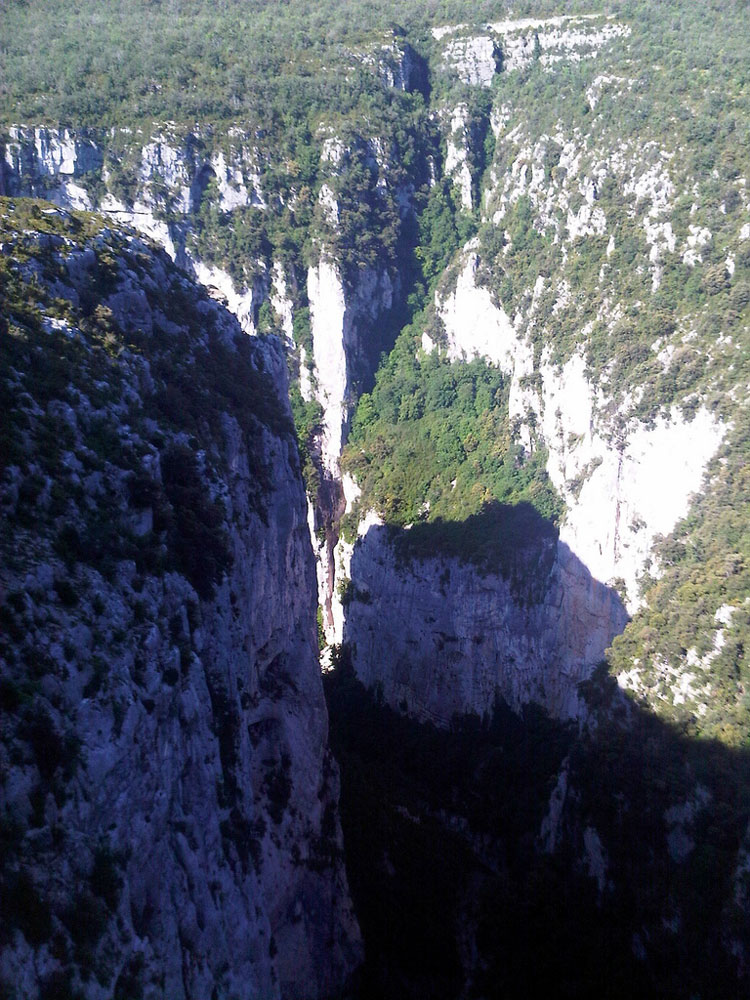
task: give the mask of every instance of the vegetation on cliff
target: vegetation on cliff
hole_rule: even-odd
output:
[[[506,311],[534,357],[521,389],[543,399],[541,372],[580,353],[610,449],[621,449],[632,429],[709,410],[728,432],[687,517],[654,545],[638,611],[587,690],[595,731],[581,741],[530,709],[520,721],[499,705],[494,721],[460,720],[449,734],[417,729],[367,696],[344,670],[328,680],[334,738],[344,771],[344,809],[355,892],[373,951],[366,988],[383,993],[507,996],[527,987],[530,967],[541,990],[568,995],[730,996],[747,913],[747,753],[750,729],[750,564],[747,385],[750,368],[750,148],[746,2],[570,2],[564,13],[604,14],[623,29],[616,46],[546,63],[538,36],[529,60],[479,90],[451,69],[431,28],[460,21],[460,42],[510,12],[500,1],[209,3],[205,0],[61,1],[54,6],[13,0],[5,5],[0,120],[86,127],[103,151],[104,167],[76,180],[95,200],[108,190],[130,208],[140,185],[149,184],[155,218],[179,231],[187,216],[158,172],[147,183],[140,174],[142,145],[158,134],[196,165],[240,146],[251,154],[262,204],[222,205],[216,178],[190,174],[189,251],[265,297],[254,318],[260,334],[283,330],[268,293],[274,264],[281,264],[295,319],[292,404],[309,492],[316,494],[322,407],[300,394],[300,348],[314,382],[306,273],[324,255],[335,262],[350,298],[369,272],[390,276],[394,306],[363,325],[363,346],[352,367],[351,401],[359,397],[342,463],[363,491],[343,530],[352,541],[360,514],[373,508],[399,531],[402,557],[416,558],[437,546],[446,556],[502,563],[504,540],[553,539],[566,511],[546,472],[549,446],[572,450],[576,440],[545,441],[533,406],[510,422],[510,375],[484,360],[447,361],[435,300],[455,287],[457,254],[471,238],[479,259],[478,281]],[[289,440],[292,429],[246,345],[231,351],[212,333],[187,366],[173,360],[194,340],[196,320],[173,268],[149,303],[170,318],[147,343],[142,329],[120,330],[103,301],[128,267],[140,274],[139,252],[126,238],[103,235],[98,220],[16,200],[3,204],[2,314],[0,468],[8,477],[7,517],[21,539],[39,533],[58,569],[51,586],[56,609],[82,604],[106,640],[120,645],[146,612],[136,597],[125,624],[104,625],[91,595],[70,584],[62,570],[110,577],[125,560],[141,574],[177,572],[205,599],[230,567],[221,491],[215,490],[215,439],[230,406],[249,441],[267,425]],[[42,821],[43,792],[59,796],[78,764],[78,749],[67,730],[31,708],[48,663],[31,646],[41,598],[16,588],[4,598],[2,626],[21,651],[0,693],[22,753],[40,765],[33,822]],[[45,940],[71,917],[54,913],[18,857],[19,827],[3,819],[3,905],[29,941]],[[73,944],[84,956],[118,889],[117,859],[101,848],[83,898],[90,918]],[[557,850],[538,849],[544,806],[566,766],[577,797]],[[154,386],[141,413],[124,392],[116,361],[141,366],[148,350]],[[83,294],[75,307],[49,290],[89,248]],[[407,50],[420,71],[409,93],[390,86],[388,74]],[[607,847],[610,867],[600,886],[592,855],[592,829]],[[514,4],[513,17],[561,13],[554,0]],[[268,469],[253,468],[252,505],[262,518]],[[106,687],[106,665],[92,656],[85,690]],[[86,414],[75,440],[63,414],[85,399]],[[472,926],[483,962],[467,960],[467,940],[453,929]],[[89,511],[80,480],[104,483]],[[615,695],[606,670],[631,692],[633,704]],[[465,130],[450,131],[456,108],[465,109]],[[191,652],[179,634],[180,670]],[[22,571],[9,541],[7,565]],[[43,771],[49,752],[61,763]]]
[[[250,461],[242,504],[247,521],[264,523],[271,483],[266,444],[271,433],[295,456],[291,418],[258,348],[242,334],[237,323],[158,251],[130,233],[111,230],[99,216],[62,210],[35,200],[0,198],[0,401],[3,413],[0,441],[0,684],[0,878],[0,995],[55,997],[76,998],[92,977],[114,997],[143,996],[144,956],[121,939],[122,915],[117,912],[126,879],[130,896],[127,919],[150,921],[151,913],[132,908],[134,880],[127,868],[134,831],[117,823],[116,809],[136,815],[138,797],[128,785],[132,772],[148,803],[148,769],[133,750],[122,760],[132,725],[142,740],[147,727],[171,726],[161,717],[167,695],[169,720],[176,720],[181,692],[198,689],[218,706],[214,720],[206,706],[203,724],[217,726],[220,764],[211,779],[225,783],[215,820],[227,866],[257,850],[263,830],[243,828],[232,783],[238,761],[229,737],[238,724],[232,704],[220,701],[224,680],[201,675],[209,660],[202,643],[203,614],[226,581],[237,547],[237,509],[231,498],[230,443]],[[91,802],[111,788],[116,773],[118,803],[108,802],[102,814]],[[45,955],[35,972],[23,954]],[[282,816],[286,804],[274,803],[273,816]]]
[[[451,363],[437,352],[427,354],[418,349],[415,331],[421,327],[418,323],[405,328],[378,374],[372,393],[361,397],[342,468],[356,476],[363,495],[350,516],[355,525],[360,511],[375,507],[389,523],[400,526],[421,521],[462,521],[494,501],[509,505],[529,502],[554,523],[562,510],[544,471],[545,455],[541,450],[528,457],[512,440],[508,416],[508,383],[500,371],[480,360]]]

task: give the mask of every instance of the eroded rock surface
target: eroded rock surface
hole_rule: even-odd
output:
[[[3,613],[0,813],[10,835],[2,873],[4,927],[0,977],[28,997],[45,984],[67,981],[88,998],[136,994],[148,997],[327,997],[340,988],[361,957],[359,933],[347,889],[337,808],[339,776],[327,749],[327,718],[317,663],[315,577],[298,456],[286,396],[286,367],[276,341],[248,339],[233,317],[135,235],[105,230],[93,218],[37,207],[23,220],[21,202],[4,206],[5,248],[12,247],[2,371],[13,442],[3,453]]]

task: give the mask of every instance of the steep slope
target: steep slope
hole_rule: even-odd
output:
[[[747,597],[744,532],[720,532],[719,494],[727,517],[747,501],[741,475],[718,473],[724,464],[742,465],[746,422],[743,375],[748,347],[748,165],[739,111],[747,101],[730,23],[714,24],[697,47],[686,44],[687,14],[675,5],[640,17],[501,21],[436,28],[435,80],[440,83],[455,203],[476,206],[477,235],[465,244],[436,283],[434,298],[408,328],[355,416],[345,463],[362,491],[351,511],[355,519],[370,510],[398,526],[465,521],[489,501],[529,501],[559,529],[561,543],[638,618],[614,647],[620,682],[656,711],[700,731],[741,743],[746,666],[741,656],[732,680],[723,636]],[[347,638],[354,644],[354,668],[369,681],[391,661],[358,628],[364,619],[353,574]],[[401,605],[381,634],[422,633],[436,610]],[[460,363],[479,358],[500,370],[502,399],[493,406],[475,375]],[[717,61],[730,101],[721,104],[698,81]],[[353,555],[342,547],[337,560],[346,576],[367,541],[365,520]],[[426,545],[417,546],[411,589],[425,574]],[[579,665],[584,676],[605,655],[606,641]],[[654,59],[669,37],[674,72]],[[707,493],[699,529],[689,511],[703,490]],[[722,726],[708,707],[718,697],[731,724]],[[714,560],[701,575],[693,552],[710,550]],[[500,680],[497,693],[515,703],[517,691]],[[466,123],[483,109],[490,132]],[[434,357],[452,362],[451,370],[438,380]],[[454,559],[428,576],[461,573]],[[391,557],[389,579],[410,571]],[[615,616],[610,623],[610,641],[625,624]],[[689,612],[684,604],[692,584],[696,601]],[[450,671],[448,650],[435,672]],[[490,92],[490,102],[471,96]]]
[[[532,703],[515,712],[500,704],[484,724],[474,716],[455,716],[448,727],[419,723],[390,707],[359,683],[344,658],[325,679],[332,721],[332,745],[342,768],[342,814],[352,891],[367,947],[361,996],[368,1000],[388,996],[454,1000],[459,996],[519,999],[530,995],[627,1000],[634,995],[661,1000],[696,996],[718,1000],[747,994],[749,941],[747,861],[747,818],[750,765],[747,754],[714,742],[686,739],[650,712],[624,711],[621,697],[605,685],[589,684],[586,695],[598,725],[582,735],[576,725],[557,723]]]
[[[572,996],[729,996],[747,989],[748,700],[746,530],[748,299],[747,97],[739,11],[724,9],[728,22],[698,25],[679,3],[657,9],[643,4],[623,29],[564,64],[538,24],[446,26],[437,40],[449,47],[445,70],[491,92],[492,164],[484,175],[472,171],[472,136],[463,113],[446,112],[456,150],[453,183],[463,205],[479,205],[478,234],[455,255],[427,308],[403,334],[359,406],[343,464],[357,482],[348,485],[352,526],[339,558],[346,574],[343,666],[327,682],[344,780],[348,845],[360,868],[352,876],[367,938],[377,944],[369,972],[381,992],[522,996],[529,992]],[[527,616],[522,632],[539,640],[545,633],[514,572],[519,540],[486,517],[493,504],[521,501],[541,512],[536,536],[558,537],[609,597],[611,636],[570,669],[519,644],[509,621]],[[439,912],[434,933],[456,926],[414,964],[389,930],[394,919],[422,930],[431,910]],[[522,703],[534,701],[564,719],[557,693],[566,682],[577,695],[578,734],[534,716]],[[435,865],[445,879],[412,901],[400,886]],[[595,646],[595,602],[575,607]],[[388,708],[439,724],[443,732],[397,718]],[[517,739],[504,704],[510,704],[524,721]],[[435,962],[444,976],[426,986],[423,978]],[[531,558],[521,579],[535,581],[539,562]],[[479,376],[483,357],[501,376]],[[561,629],[555,653],[565,651],[568,629]]]
[[[643,607],[650,573],[658,576],[657,542],[677,527],[719,446],[740,444],[737,386],[747,305],[747,197],[731,22],[713,24],[699,47],[685,44],[701,27],[675,4],[662,9],[564,15],[540,6],[538,17],[434,24],[411,45],[398,30],[345,46],[310,76],[307,111],[283,129],[272,113],[258,126],[169,124],[108,129],[13,126],[4,135],[3,185],[8,192],[47,192],[62,204],[94,205],[145,229],[230,305],[248,332],[276,330],[288,347],[297,425],[304,451],[324,634],[329,644],[343,641],[351,552],[339,540],[338,522],[346,507],[339,461],[361,391],[370,387],[381,350],[390,351],[400,324],[415,319],[415,346],[453,361],[480,357],[503,373],[508,432],[522,476],[558,493],[554,518],[562,542],[598,581],[615,590],[631,615]],[[663,649],[649,667],[617,661],[624,685],[667,684],[656,708],[685,705],[677,677],[695,670]],[[334,67],[359,66],[358,82],[335,115],[321,110],[319,87],[328,87]],[[683,648],[703,657],[713,642],[715,616],[726,603],[718,592]],[[399,524],[436,518],[454,475],[413,502]],[[458,514],[474,514],[488,498],[505,500],[488,465],[475,478],[475,496]],[[723,107],[699,82],[721,48],[723,78],[734,99]],[[624,621],[616,614],[579,665],[583,677],[598,661]],[[705,685],[694,685],[686,714],[706,711]],[[372,505],[387,521],[392,514],[367,489],[359,510]],[[671,38],[672,70],[657,60],[664,38]],[[356,588],[347,636],[356,639]],[[471,454],[459,440],[454,465]]]
[[[254,4],[182,0],[181,8],[135,0],[109,23],[90,0],[60,0],[60,21],[35,22],[32,3],[11,11],[17,29],[5,48],[13,73],[3,98],[3,186],[12,193],[46,193],[62,205],[91,204],[152,234],[255,334],[278,332],[285,344],[317,566],[324,662],[338,665],[326,681],[343,775],[350,872],[370,958],[364,995],[455,996],[587,995],[730,996],[746,990],[748,970],[748,726],[750,561],[747,392],[750,344],[750,226],[746,10],[732,0],[565,4],[542,0],[513,13],[502,0]],[[134,52],[125,27],[135,9],[181,57]],[[95,35],[112,60],[68,56],[48,25]],[[27,67],[19,40],[40,34],[66,72]]]
[[[489,507],[466,522],[465,530],[484,537],[486,550],[500,538],[504,550],[500,568],[485,551],[483,563],[442,554],[450,544],[440,531],[425,525],[393,538],[385,527],[370,524],[355,547],[348,569],[352,582],[345,600],[346,624],[344,632],[357,674],[367,687],[379,690],[388,703],[421,718],[445,725],[458,713],[489,717],[500,698],[517,710],[532,700],[558,719],[579,718],[587,711],[577,692],[579,683],[588,678],[614,637],[624,628],[628,617],[617,594],[598,582],[543,520],[517,507],[499,511]],[[423,548],[419,557],[411,561],[415,546]],[[507,538],[517,532],[521,540]]]
[[[413,223],[413,194],[427,175],[426,156],[436,149],[437,135],[418,104],[402,91],[419,82],[421,61],[403,43],[385,36],[386,48],[359,48],[351,57],[365,61],[381,103],[386,93],[378,77],[383,71],[401,99],[354,123],[326,115],[313,133],[306,125],[291,133],[275,127],[271,136],[259,128],[153,125],[150,130],[11,126],[0,139],[5,153],[0,168],[0,194],[45,196],[65,208],[95,209],[117,222],[129,224],[161,244],[172,258],[229,307],[248,334],[275,332],[283,339],[289,358],[298,431],[306,456],[306,474],[319,567],[320,595],[329,641],[342,638],[333,625],[331,605],[335,588],[333,552],[342,505],[339,458],[359,392],[370,382],[381,352],[391,348],[399,322],[408,280],[402,269]]]
[[[3,405],[2,704],[2,981],[13,996],[325,997],[338,990],[361,957],[341,856],[337,769],[327,750],[327,719],[317,663],[314,569],[282,355],[274,339],[250,341],[231,317],[150,245],[95,218],[21,200],[2,200],[2,401]]]

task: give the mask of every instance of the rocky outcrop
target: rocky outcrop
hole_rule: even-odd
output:
[[[344,499],[339,461],[357,398],[357,391],[367,370],[367,336],[376,320],[393,305],[394,288],[388,273],[369,269],[362,272],[356,289],[347,293],[338,268],[332,261],[324,256],[308,273],[308,292],[315,380],[315,397],[321,405],[323,416],[319,442],[322,479],[311,521],[312,534],[318,565],[319,597],[327,643],[341,642],[340,620],[338,624],[336,590],[340,582],[335,551],[338,540],[338,522],[344,510]]]
[[[44,194],[63,207],[95,208],[119,224],[130,225],[158,243],[236,316],[246,333],[257,334],[260,308],[266,303],[272,306],[288,352],[299,357],[299,386],[304,399],[317,399],[323,410],[322,431],[315,445],[323,486],[318,492],[313,539],[319,559],[320,599],[330,627],[332,594],[335,588],[332,551],[341,502],[339,459],[362,381],[371,376],[379,354],[368,345],[377,324],[393,306],[398,294],[398,279],[385,267],[356,267],[356,278],[345,282],[343,261],[328,243],[320,249],[320,260],[308,269],[307,286],[301,296],[279,260],[228,259],[197,244],[198,214],[205,200],[219,213],[251,208],[261,212],[268,208],[260,177],[261,154],[252,135],[232,127],[219,141],[208,129],[165,126],[148,134],[119,131],[100,133],[13,127],[5,140],[5,187],[11,194]],[[335,188],[344,187],[354,148],[332,134],[322,140],[321,169],[331,177],[322,185],[318,199],[329,243],[336,242],[341,217]],[[414,51],[398,36],[366,55],[393,74],[392,85],[410,89],[424,84],[424,66]],[[367,168],[378,179],[373,198],[384,201],[395,150],[377,136],[356,141]],[[306,299],[310,310],[310,342],[295,343],[294,312]],[[409,184],[395,193],[398,211],[409,212]]]
[[[365,685],[381,691],[388,704],[444,726],[456,714],[474,713],[482,717],[490,716],[497,701],[503,700],[516,709],[535,701],[558,719],[576,718],[585,713],[577,691],[579,682],[588,678],[616,634],[624,627],[628,618],[617,593],[597,582],[565,544],[550,538],[523,551],[511,575],[445,557],[399,559],[384,526],[371,525],[358,540],[350,560],[351,586],[346,609],[345,639],[351,648],[354,670]]]
[[[62,207],[98,210],[119,223],[130,225],[162,245],[173,259],[190,271],[196,255],[188,243],[192,215],[198,210],[209,185],[213,186],[211,196],[222,213],[249,206],[263,210],[267,206],[261,189],[259,153],[250,135],[237,128],[229,128],[218,145],[210,129],[155,128],[151,134],[127,129],[101,130],[11,126],[0,140],[5,152],[1,168],[6,195],[36,195],[48,198]]]
[[[101,222],[50,209],[27,212],[21,201],[4,209],[3,244],[13,258],[2,313],[12,335],[3,337],[3,398],[14,439],[3,444],[2,638],[0,677],[4,714],[0,734],[0,814],[3,822],[1,980],[25,996],[66,988],[86,997],[325,997],[339,990],[361,957],[359,933],[347,890],[337,812],[338,776],[327,748],[327,720],[317,659],[314,566],[305,516],[305,500],[286,396],[285,363],[274,340],[248,340],[233,317],[172,267],[167,258],[133,236],[101,230]]]
[[[5,142],[3,171],[8,195],[28,189],[30,193],[42,195],[53,185],[71,184],[71,180],[100,169],[103,163],[103,154],[93,136],[86,130],[59,129],[40,127],[30,129],[12,125]]]
[[[537,59],[547,71],[561,61],[579,62],[583,59],[596,57],[602,48],[619,38],[630,35],[631,27],[594,15],[512,19],[487,24],[482,34],[469,33],[466,25],[445,26],[432,29],[433,37],[441,44],[441,61],[444,68],[468,85],[489,87],[497,73],[524,69]]]
[[[252,336],[256,331],[256,320],[260,306],[268,297],[267,282],[260,276],[253,281],[250,287],[237,288],[231,276],[222,268],[215,266],[209,266],[198,260],[193,260],[192,269],[197,279],[209,292],[215,298],[220,299],[237,318],[243,330]]]
[[[489,34],[471,37],[452,39],[445,46],[444,61],[459,77],[466,84],[473,85],[490,86],[494,76],[502,67],[502,51],[497,40]]]
[[[473,190],[473,178],[469,158],[469,154],[472,141],[468,108],[466,104],[459,104],[453,111],[451,116],[444,167],[444,174],[452,180],[457,202],[465,211],[471,211],[474,206]]]
[[[385,86],[408,92],[423,91],[427,88],[428,73],[427,66],[424,60],[406,40],[400,30],[394,30],[390,37],[386,36],[383,41],[354,52],[355,61],[374,69],[380,80]]]
[[[508,374],[511,433],[527,452],[546,448],[548,476],[568,507],[559,536],[594,577],[619,591],[631,613],[640,606],[640,578],[658,573],[652,554],[654,539],[669,533],[683,515],[725,433],[726,422],[695,399],[684,412],[677,403],[638,413],[639,388],[625,397],[603,363],[593,371],[587,347],[592,327],[570,319],[578,304],[568,281],[557,274],[582,240],[607,241],[597,284],[599,318],[613,334],[625,308],[607,292],[623,228],[616,199],[600,194],[618,184],[634,227],[648,242],[647,272],[656,291],[669,258],[677,253],[688,266],[696,267],[712,234],[691,222],[684,240],[670,218],[676,190],[670,153],[654,140],[637,149],[631,139],[613,143],[600,113],[585,131],[559,123],[540,136],[515,119],[510,103],[496,105],[477,133],[475,104],[464,98],[439,110],[433,119],[446,135],[443,175],[453,183],[455,203],[467,211],[479,208],[485,231],[456,259],[434,302],[443,337],[425,334],[422,347],[431,351],[438,342],[451,358],[484,357]],[[260,182],[263,154],[255,135],[231,128],[220,142],[206,130],[165,126],[132,136],[15,128],[5,142],[5,186],[16,191],[46,188],[62,203],[87,203],[96,188],[85,179],[100,175],[107,192],[95,196],[112,218],[131,222],[156,239],[234,311],[246,332],[257,333],[260,308],[272,304],[288,344],[299,355],[299,385],[304,401],[316,400],[322,408],[321,428],[312,445],[321,480],[310,519],[326,636],[329,642],[342,641],[345,610],[338,599],[350,553],[338,537],[338,521],[345,503],[338,462],[363,379],[371,376],[379,352],[367,349],[401,291],[393,262],[368,264],[358,258],[347,227],[347,173],[354,167],[358,194],[376,222],[386,201],[404,217],[410,212],[415,180],[399,168],[394,136],[344,133],[322,124],[313,262],[289,295],[291,274],[273,259],[249,262],[243,278],[236,262],[199,256],[190,232],[204,198],[223,212],[275,204]],[[557,61],[592,58],[625,37],[629,28],[607,17],[560,17],[492,22],[479,34],[459,24],[432,30],[442,67],[473,85],[490,83],[496,72],[522,70],[534,59],[549,71]],[[515,212],[521,202],[529,208],[526,224],[561,252],[525,289],[515,289],[513,310],[498,294],[504,256],[513,250]],[[351,54],[356,61],[373,67],[387,86],[419,90],[420,59],[397,30]],[[592,112],[605,94],[626,97],[632,81],[601,72],[585,93]],[[679,347],[666,336],[653,342],[654,358],[679,381]],[[479,204],[477,196],[486,154],[485,133],[491,124],[498,154]],[[310,309],[309,336],[295,335],[293,313],[306,303]],[[490,274],[485,245],[490,224],[497,232],[497,269]],[[133,182],[127,192],[115,175],[114,162],[130,168]],[[569,342],[560,348],[562,325]],[[680,330],[683,345],[693,335]]]
[[[568,506],[559,537],[598,580],[620,589],[631,613],[639,607],[639,579],[644,571],[659,572],[650,557],[656,536],[666,536],[687,513],[691,496],[699,490],[705,470],[721,443],[727,427],[703,407],[687,418],[675,406],[668,414],[646,422],[635,417],[625,418],[627,403],[617,408],[603,387],[594,385],[582,352],[577,352],[562,365],[553,363],[549,349],[536,358],[533,345],[517,328],[524,329],[525,317],[511,317],[476,280],[480,261],[475,248],[469,246],[454,288],[436,297],[436,309],[442,324],[445,350],[451,358],[486,357],[511,377],[509,413],[521,441],[528,450],[542,444],[547,450],[547,469],[550,479]],[[434,349],[434,342],[428,337],[422,342],[426,350]]]
[[[597,418],[590,405],[592,393],[583,373],[584,363],[576,355],[558,374],[545,377],[543,431],[549,448],[548,471],[551,479],[569,506],[560,535],[597,578],[621,588],[632,613],[640,606],[640,578],[646,570],[656,577],[660,570],[652,555],[655,539],[667,536],[688,512],[691,497],[699,492],[707,465],[720,446],[726,429],[719,419],[702,407],[689,419],[676,409],[648,424],[633,419],[618,433]]]
[[[387,272],[370,269],[362,273],[355,289],[348,294],[336,263],[324,256],[319,263],[308,271],[308,294],[318,400],[324,411],[324,428],[322,440],[322,467],[332,476],[339,478],[338,462],[356,400],[356,389],[366,371],[366,336],[375,321],[393,305],[394,286]]]

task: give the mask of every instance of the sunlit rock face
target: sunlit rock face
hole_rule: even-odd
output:
[[[418,559],[399,558],[384,527],[365,523],[354,546],[339,545],[340,573],[350,584],[342,634],[352,648],[355,671],[366,684],[381,691],[388,702],[417,716],[446,724],[455,712],[490,713],[497,698],[516,707],[536,701],[559,719],[585,715],[577,686],[591,674],[639,604],[641,574],[660,572],[652,557],[654,540],[669,533],[687,512],[692,495],[700,489],[706,467],[720,445],[727,427],[702,407],[689,418],[676,409],[654,420],[622,419],[622,413],[592,377],[580,351],[563,363],[554,363],[547,349],[535,362],[534,346],[523,333],[523,316],[510,317],[479,279],[480,263],[476,245],[469,245],[453,282],[436,293],[435,306],[440,328],[440,344],[424,335],[422,349],[443,351],[454,360],[482,357],[501,368],[510,379],[509,408],[516,435],[530,449],[545,446],[549,478],[567,504],[557,543],[549,542],[544,556],[529,557],[516,577],[538,585],[530,592],[517,587],[511,577],[444,556],[427,546]]]
[[[321,544],[312,530],[320,580],[320,602],[325,610],[329,639],[335,637],[331,607],[335,600],[336,575],[332,549],[341,498],[339,462],[363,377],[371,377],[374,361],[369,355],[369,337],[398,297],[398,277],[383,268],[360,268],[354,281],[345,282],[343,264],[328,247],[321,247],[319,261],[308,269],[304,291],[309,302],[311,344],[295,343],[294,312],[301,298],[291,295],[293,283],[280,260],[218,260],[203,257],[195,241],[197,214],[206,198],[223,214],[247,208],[264,213],[269,203],[262,189],[260,164],[269,151],[259,148],[253,133],[230,127],[216,150],[208,140],[209,134],[198,127],[185,131],[166,126],[147,132],[100,134],[80,130],[13,128],[7,134],[2,172],[4,188],[10,194],[41,194],[64,207],[95,209],[117,224],[129,225],[162,246],[173,260],[191,274],[237,317],[245,333],[258,334],[258,315],[263,304],[271,304],[287,349],[299,359],[299,384],[304,400],[317,399],[323,411],[322,430],[318,444],[320,470],[324,483],[317,514],[319,524],[331,537]],[[393,82],[389,85],[410,89],[422,85],[425,69],[415,52],[398,38],[367,54]],[[334,173],[344,169],[351,150],[334,134],[323,142],[321,169]],[[385,182],[391,154],[376,137],[368,141],[368,162]],[[324,182],[318,199],[334,234],[339,222],[339,207],[332,187]],[[124,191],[116,179],[126,163],[132,162],[133,185]],[[403,212],[408,210],[409,186],[398,194]]]
[[[432,29],[432,35],[441,45],[441,65],[467,85],[489,87],[496,75],[502,72],[511,73],[525,68],[537,60],[547,71],[560,62],[579,62],[583,59],[594,59],[615,40],[628,36],[631,30],[629,26],[594,15],[510,19],[486,24],[482,33],[468,33],[466,25],[448,25]]]
[[[506,372],[510,379],[509,414],[520,440],[531,449],[539,439],[547,450],[547,473],[567,505],[559,537],[597,580],[620,589],[631,614],[640,604],[639,580],[644,571],[659,572],[651,558],[654,538],[668,534],[688,511],[690,499],[699,490],[709,461],[716,454],[727,429],[720,419],[702,407],[689,418],[674,407],[669,414],[647,422],[627,416],[628,400],[618,406],[601,385],[595,383],[580,350],[562,364],[552,362],[550,350],[544,350],[535,365],[533,345],[523,331],[523,317],[511,317],[477,279],[480,262],[475,248],[469,247],[454,287],[436,295],[436,309],[444,330],[444,348],[451,359],[483,357]],[[422,345],[430,351],[436,346],[429,340]]]
[[[339,477],[338,463],[356,398],[354,391],[357,377],[361,377],[362,359],[365,348],[364,337],[371,323],[391,307],[394,293],[392,281],[386,272],[364,271],[355,289],[348,294],[336,263],[325,258],[308,272],[308,296],[310,305],[313,354],[318,385],[317,397],[324,411],[324,429],[322,445],[323,468],[333,476]]]
[[[226,148],[213,150],[205,144],[211,130],[155,127],[151,133],[123,128],[106,130],[11,126],[1,140],[5,155],[0,167],[0,194],[44,196],[62,207],[100,211],[117,223],[130,225],[165,248],[171,258],[191,272],[196,253],[189,243],[194,214],[199,208],[207,187],[212,183],[218,209],[224,213],[250,206],[264,211],[266,202],[261,189],[259,153],[252,136],[238,128],[229,128],[224,138]],[[127,188],[119,183],[122,174],[128,176]]]
[[[214,266],[209,266],[197,260],[192,265],[196,279],[215,297],[223,301],[227,307],[238,319],[243,330],[250,335],[255,334],[256,324],[256,316],[260,305],[267,296],[265,285],[259,277],[250,288],[237,288],[231,276],[224,269]]]
[[[375,70],[378,77],[385,86],[408,92],[417,90],[424,91],[427,86],[428,69],[425,61],[403,37],[400,31],[396,30],[389,36],[385,35],[380,42],[359,47],[351,53],[354,61]]]
[[[634,415],[639,387],[623,400],[586,361],[586,328],[577,332],[578,347],[560,359],[550,345],[556,316],[570,300],[570,287],[560,282],[549,328],[533,330],[537,308],[550,290],[550,281],[540,274],[525,305],[513,314],[487,275],[479,241],[472,241],[453,261],[454,276],[440,283],[433,305],[444,337],[438,344],[425,332],[422,348],[444,350],[451,359],[482,357],[502,368],[510,380],[509,411],[514,437],[527,450],[546,449],[548,475],[566,505],[559,537],[595,580],[617,591],[631,615],[641,606],[640,580],[661,571],[652,554],[655,539],[670,532],[684,514],[728,428],[715,414],[700,406],[687,416],[676,406],[647,421]],[[131,137],[137,182],[129,203],[108,189],[98,207],[156,239],[236,314],[247,333],[256,333],[259,308],[270,300],[282,324],[287,345],[298,353],[301,396],[319,401],[323,412],[317,447],[323,484],[310,520],[326,640],[336,644],[344,638],[347,613],[338,593],[350,577],[351,546],[338,540],[337,523],[346,503],[339,463],[359,391],[369,337],[399,296],[398,277],[384,269],[360,268],[354,281],[345,280],[345,263],[332,248],[341,218],[336,179],[345,172],[353,147],[332,130],[322,142],[321,169],[327,174],[317,200],[331,238],[307,272],[305,289],[310,309],[310,342],[295,344],[288,276],[278,262],[258,262],[245,282],[228,265],[204,262],[190,246],[191,219],[208,187],[224,212],[250,206],[263,212],[270,201],[262,189],[260,167],[264,153],[250,135],[231,129],[225,150],[202,151],[199,130],[181,136],[164,128]],[[591,136],[575,131],[531,136],[520,126],[508,127],[509,108],[497,101],[488,122],[508,169],[487,171],[479,206],[475,205],[479,178],[471,175],[469,104],[461,103],[441,111],[446,154],[442,172],[452,183],[456,203],[500,227],[519,198],[529,198],[539,229],[566,248],[581,240],[606,237],[611,224],[597,197],[607,178],[620,178],[649,244],[648,266],[654,289],[659,287],[664,257],[677,248],[694,267],[711,233],[693,225],[684,247],[678,248],[669,215],[676,194],[667,151],[652,143],[642,150],[620,145],[597,149]],[[498,72],[511,74],[538,59],[547,71],[561,60],[598,59],[625,40],[629,29],[612,19],[564,16],[488,23],[483,33],[468,35],[461,24],[433,29],[441,66],[473,86],[487,85]],[[66,130],[14,128],[5,143],[4,184],[17,192],[46,189],[62,204],[90,204],[86,178],[98,171],[109,184],[100,146],[91,134]],[[356,54],[356,59],[376,67],[386,85],[414,89],[420,63],[407,44],[396,36]],[[391,166],[386,141],[373,137],[363,141],[379,185],[387,185]],[[585,95],[593,110],[604,93],[627,92],[628,80],[600,72]],[[545,168],[551,149],[557,150],[555,170]],[[163,216],[165,185],[172,216]],[[403,192],[403,210],[408,211],[408,185]],[[610,232],[607,260],[615,241]]]
[[[354,670],[365,684],[380,691],[391,705],[445,726],[457,712],[489,716],[496,702],[502,699],[516,709],[532,701],[544,706],[553,717],[574,719],[585,711],[576,690],[580,681],[588,678],[616,634],[623,628],[628,618],[618,594],[595,580],[573,553],[550,532],[518,553],[509,572],[492,571],[440,555],[401,559],[384,526],[372,525],[357,539],[349,565],[352,583],[346,610],[345,640],[351,645]]]
[[[9,176],[16,179],[21,184],[39,184],[42,178],[64,182],[102,168],[103,156],[95,141],[85,131],[39,127],[31,129],[14,126],[8,130],[8,140],[5,145],[5,168]]]

